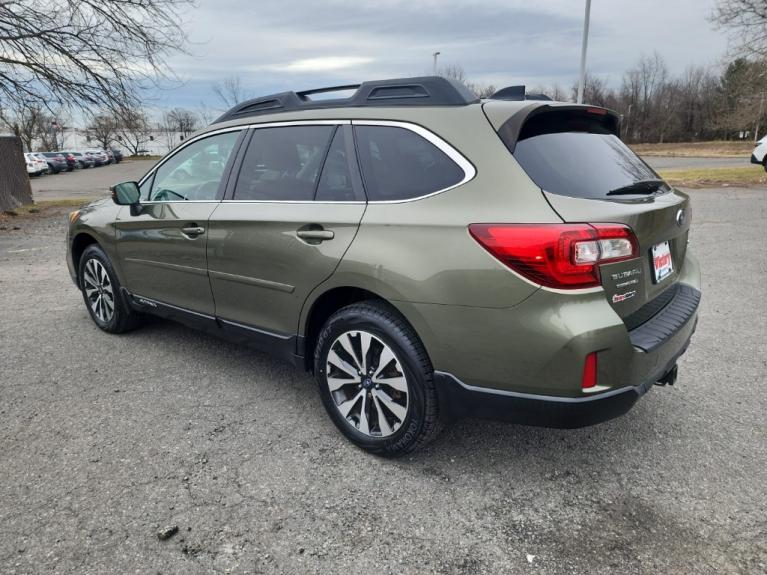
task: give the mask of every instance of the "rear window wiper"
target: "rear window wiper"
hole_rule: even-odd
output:
[[[647,179],[645,180],[640,180],[627,185],[612,190],[606,193],[608,196],[613,195],[631,195],[640,194],[649,195],[655,193],[659,188],[665,184],[664,180],[660,179]]]

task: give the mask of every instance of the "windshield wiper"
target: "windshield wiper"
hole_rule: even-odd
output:
[[[615,195],[634,195],[638,194],[649,195],[654,193],[666,183],[661,179],[647,179],[645,180],[640,180],[627,185],[612,190],[606,193],[608,196]]]

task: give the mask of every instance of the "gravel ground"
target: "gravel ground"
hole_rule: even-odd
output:
[[[138,181],[156,162],[149,160],[126,160],[117,164],[36,177],[30,178],[34,201],[41,201],[67,199],[89,199],[107,194],[110,186],[125,181]]]
[[[766,189],[695,190],[692,247],[703,262],[705,289],[698,332],[680,366],[680,379],[674,388],[655,388],[625,417],[582,431],[551,430],[469,420],[452,425],[433,446],[396,462],[369,456],[344,441],[326,416],[310,379],[286,364],[159,319],[126,336],[107,336],[93,325],[64,267],[64,214],[0,222],[0,357],[3,365],[0,395],[0,573],[391,573],[690,574],[767,572],[767,443],[765,385],[767,378]]]

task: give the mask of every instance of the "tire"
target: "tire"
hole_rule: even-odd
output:
[[[762,164],[765,171],[766,173],[767,171],[767,156],[764,157]]]
[[[391,457],[404,455],[428,443],[438,435],[443,426],[431,363],[420,340],[412,328],[396,310],[384,302],[368,300],[345,307],[333,314],[324,325],[318,338],[314,356],[314,371],[323,404],[333,422],[347,439],[359,447],[373,454]],[[367,343],[368,354],[361,353]]]
[[[107,256],[101,247],[96,244],[92,244],[85,249],[80,259],[78,270],[78,278],[86,308],[95,324],[102,330],[109,333],[123,333],[135,328],[140,322],[140,315],[130,307],[121,289],[119,281]],[[111,294],[112,309],[110,314],[109,304]],[[97,303],[99,296],[102,302]]]

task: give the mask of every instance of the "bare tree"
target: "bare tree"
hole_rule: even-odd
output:
[[[711,19],[718,27],[728,32],[731,48],[737,56],[758,56],[763,57],[767,56],[767,0],[719,0]]]
[[[22,144],[25,151],[29,152],[33,151],[34,144],[39,135],[42,118],[44,114],[42,109],[38,106],[24,103],[19,103],[11,109],[0,109],[0,122],[18,138]]]
[[[87,136],[91,139],[96,141],[102,149],[108,149],[117,138],[118,127],[119,123],[117,117],[112,113],[107,110],[93,116],[86,131]]]
[[[463,84],[473,92],[480,98],[487,98],[496,92],[496,87],[491,84],[486,84],[469,80],[463,68],[459,65],[454,64],[450,64],[440,68],[437,75],[450,79],[455,80]]]
[[[232,76],[226,78],[220,82],[213,83],[212,90],[226,108],[230,108],[250,98],[251,97],[242,86],[240,77]]]
[[[86,108],[91,105],[113,108],[136,103],[139,89],[168,76],[165,61],[168,55],[183,49],[185,37],[179,12],[182,7],[191,4],[194,0],[49,0],[41,4],[40,0],[0,0],[0,101],[40,106],[74,106]]]
[[[164,112],[159,127],[164,136],[168,151],[172,150],[179,142],[184,140],[197,130],[198,120],[197,116],[192,111],[181,108],[176,108],[172,110]]]
[[[129,109],[123,111],[119,118],[117,130],[117,140],[126,147],[132,155],[138,155],[152,138],[152,132],[147,114],[142,108],[137,107]]]

